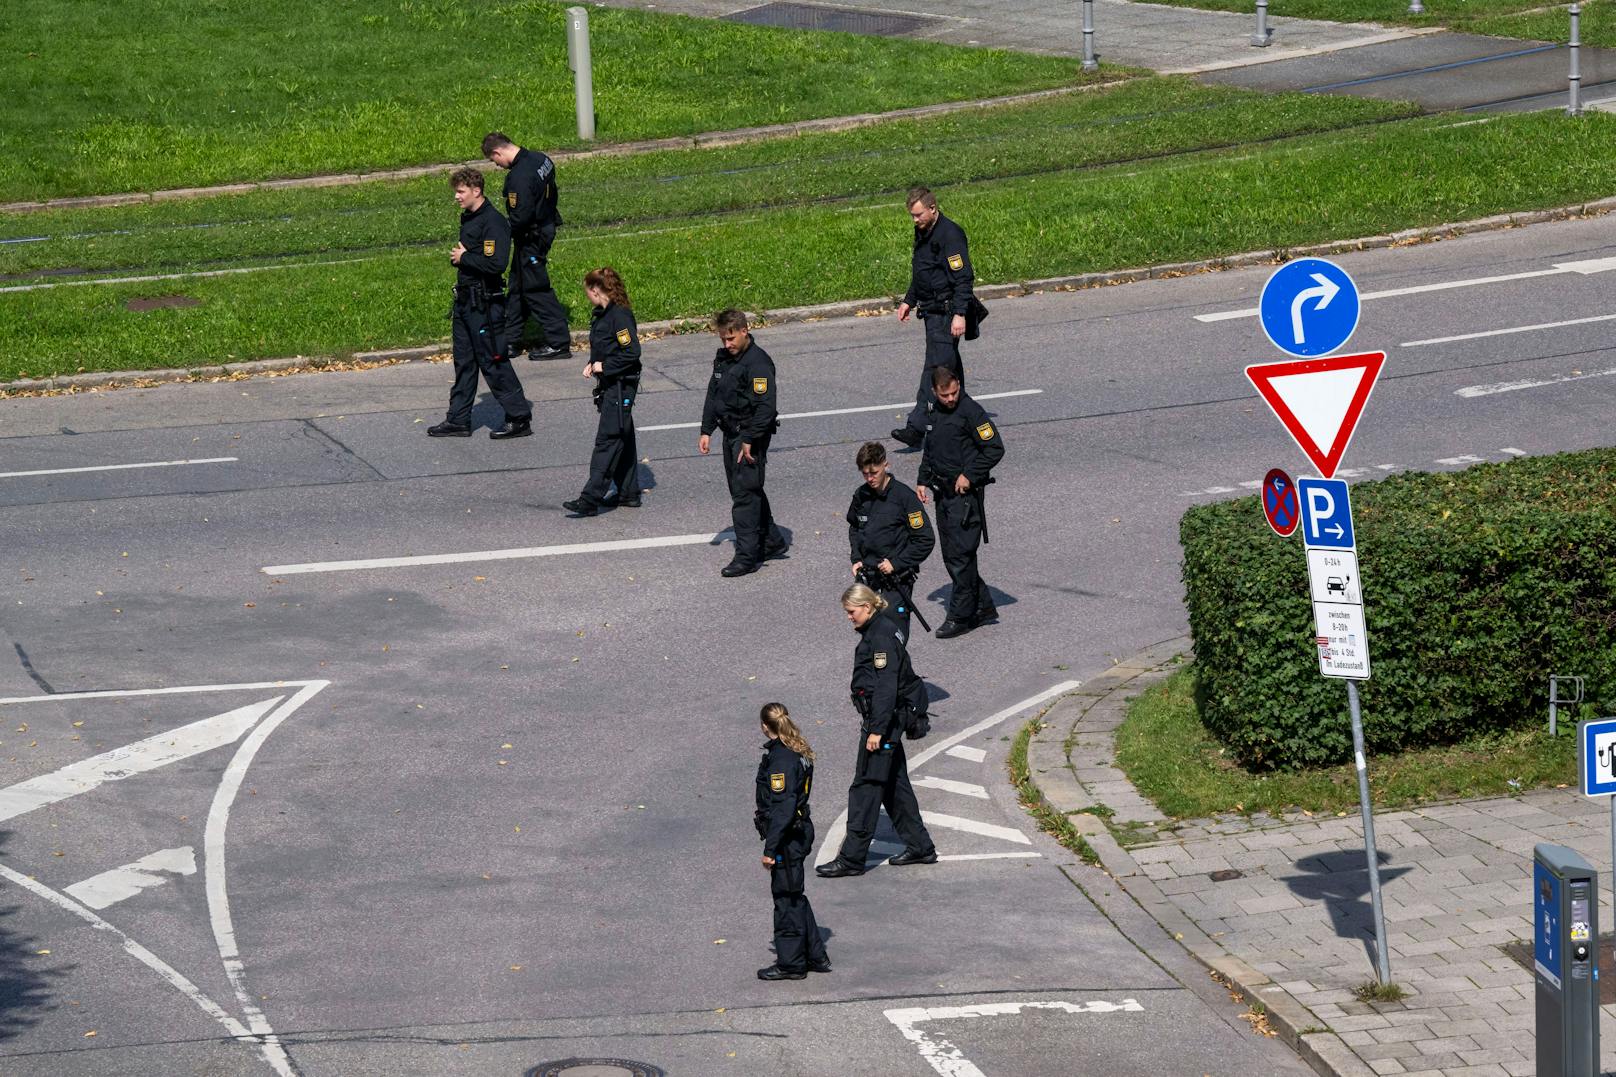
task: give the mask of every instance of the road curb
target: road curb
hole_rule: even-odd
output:
[[[1435,242],[1477,233],[1604,215],[1616,210],[1615,196],[1557,208],[1494,215],[1478,219],[1298,247],[1266,249],[1185,262],[983,285],[974,289],[979,299],[990,300],[1013,298],[1052,291],[1075,291],[1279,263],[1302,257],[1322,256]],[[292,371],[349,370],[368,365],[389,365],[441,355],[449,348],[448,340],[432,344],[330,356],[280,358],[150,371],[82,373],[0,383],[0,397],[99,390]],[[883,314],[894,308],[898,298],[887,296],[749,312],[759,326]],[[640,328],[644,337],[702,331],[706,324],[688,317],[641,323]],[[587,347],[587,331],[573,332],[573,345]]]
[[[1363,1061],[1322,1020],[1266,975],[1227,951],[1205,933],[1162,892],[1125,849],[1119,845],[1101,817],[1091,811],[1097,803],[1079,781],[1069,759],[1069,745],[1086,726],[1113,728],[1133,694],[1165,679],[1192,644],[1188,636],[1166,640],[1124,660],[1060,699],[1046,714],[1028,742],[1028,766],[1032,780],[1050,806],[1068,817],[1100,857],[1101,867],[1169,934],[1206,968],[1254,1003],[1261,1003],[1270,1027],[1317,1072],[1325,1077],[1374,1077],[1375,1071]]]

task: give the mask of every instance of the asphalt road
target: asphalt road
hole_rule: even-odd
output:
[[[590,1057],[638,1060],[677,1074],[1305,1073],[1281,1044],[1253,1036],[1226,995],[1101,875],[1034,832],[1004,777],[1008,736],[1054,692],[1184,628],[1175,526],[1182,510],[1303,462],[1240,373],[1248,362],[1280,358],[1250,317],[1195,318],[1252,307],[1266,274],[1260,269],[1001,301],[965,360],[970,391],[995,411],[1010,453],[989,496],[992,541],[982,561],[1003,621],[954,641],[917,640],[913,653],[937,700],[920,795],[945,862],[809,884],[837,971],[799,983],[764,984],[770,906],[749,818],[758,705],[785,700],[822,756],[814,807],[821,834],[833,828],[856,739],[845,686],[853,638],[836,601],[847,575],[843,523],[858,444],[891,428],[918,370],[919,332],[888,317],[760,329],[779,366],[782,409],[789,417],[770,456],[770,499],[794,541],[790,558],[727,582],[721,463],[694,450],[713,337],[651,341],[639,419],[651,483],[645,507],[574,521],[557,508],[582,485],[594,419],[574,365],[525,365],[540,436],[517,442],[427,440],[447,395],[444,365],[0,402],[0,646],[0,1071],[8,1074],[520,1074],[546,1061]],[[1616,226],[1596,219],[1341,258],[1369,296],[1352,348],[1387,350],[1387,369],[1346,461],[1354,479],[1609,443],[1611,290]],[[921,579],[936,624],[947,577],[934,561]],[[331,564],[476,553],[450,563]]]

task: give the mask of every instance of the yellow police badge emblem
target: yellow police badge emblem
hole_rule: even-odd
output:
[[[976,429],[979,438],[984,441],[988,441],[992,439],[994,432],[991,422],[979,425]]]
[[[924,525],[924,517],[922,511],[917,511],[908,514],[908,523],[912,529],[921,529]]]
[[[785,791],[785,773],[770,773],[770,787],[773,792],[777,793],[781,793]]]
[[[518,204],[518,192],[511,191],[506,193],[506,197],[508,205],[511,209],[515,209]]]
[[[627,328],[622,328],[617,331],[616,338],[619,344],[625,346],[629,345],[632,340],[632,336],[631,331]]]
[[[873,656],[873,665],[877,670],[886,668],[888,659],[886,652],[876,652]]]
[[[964,265],[963,256],[959,254],[950,254],[947,259],[950,270],[955,271],[961,271]]]
[[[483,242],[483,255],[486,257],[494,257],[496,250],[496,241],[492,239],[485,239]]]
[[[768,387],[768,378],[754,378],[752,384],[754,393],[759,395],[766,394]]]

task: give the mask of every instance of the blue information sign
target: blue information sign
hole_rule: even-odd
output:
[[[1578,727],[1578,756],[1583,795],[1591,797],[1616,796],[1616,717],[1581,721]]]
[[[1358,289],[1343,269],[1323,259],[1305,258],[1286,264],[1272,274],[1263,289],[1259,306],[1260,319],[1265,333],[1276,347],[1291,355],[1304,358],[1327,355],[1345,344],[1357,327],[1361,307]]]
[[[1347,484],[1344,480],[1303,477],[1298,480],[1302,518],[1302,538],[1306,546],[1351,549],[1356,546]]]
[[[1559,937],[1560,898],[1559,892],[1560,880],[1540,862],[1534,861],[1534,969],[1557,989],[1561,988],[1562,955],[1554,943]]]

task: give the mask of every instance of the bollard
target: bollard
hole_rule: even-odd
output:
[[[1411,15],[1417,15],[1425,13],[1425,7],[1420,0],[1410,0],[1407,13]]]
[[[1268,27],[1267,18],[1268,10],[1268,0],[1256,0],[1257,27],[1250,43],[1255,47],[1267,47],[1271,42],[1272,32]]]
[[[568,21],[567,32],[568,62],[575,75],[576,120],[579,139],[591,140],[595,138],[595,116],[592,81],[592,62],[590,50],[588,16],[586,8],[570,6],[567,10]]]
[[[1570,5],[1569,72],[1569,89],[1567,115],[1576,116],[1580,114],[1580,76],[1579,59],[1580,37],[1580,4],[1575,2]]]
[[[1082,28],[1083,46],[1082,71],[1091,72],[1098,68],[1097,56],[1094,49],[1094,31],[1093,0],[1083,0],[1083,24]]]

